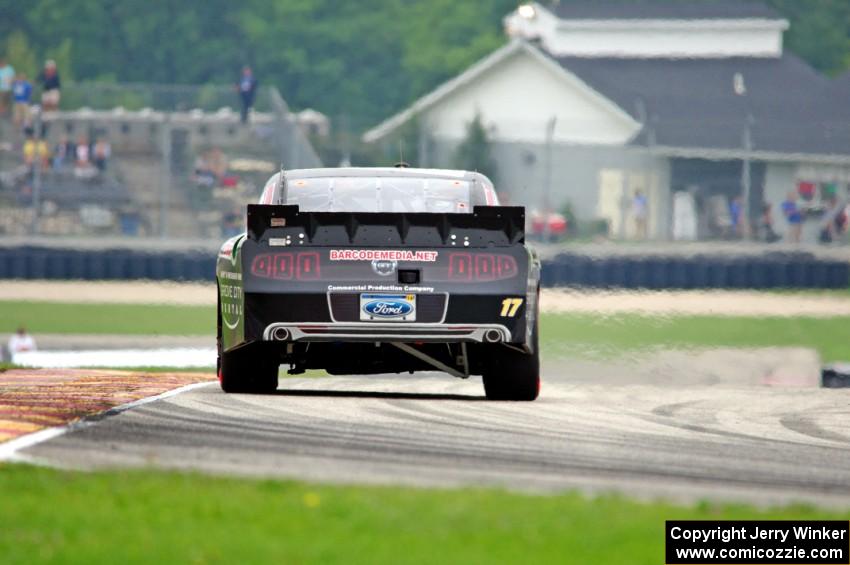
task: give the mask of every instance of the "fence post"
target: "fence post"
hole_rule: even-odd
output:
[[[42,162],[39,147],[40,142],[46,143],[43,134],[42,107],[37,106],[35,110],[35,117],[33,125],[36,146],[34,151],[32,185],[32,202],[33,210],[32,231],[33,235],[38,235],[40,228],[41,195],[42,181]]]

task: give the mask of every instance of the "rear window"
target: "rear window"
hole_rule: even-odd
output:
[[[467,180],[431,178],[361,177],[318,177],[289,180],[287,191],[287,204],[297,204],[302,211],[323,212],[418,212],[441,213],[469,213],[472,207],[470,200],[471,183]]]

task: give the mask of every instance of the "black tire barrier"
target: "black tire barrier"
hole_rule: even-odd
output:
[[[810,266],[810,261],[806,260],[797,261],[788,265],[789,271],[788,286],[794,288],[810,288],[812,278],[809,273]]]
[[[214,281],[216,254],[200,252],[177,252],[157,253],[118,249],[98,250],[77,250],[53,248],[22,247],[18,248],[0,248],[0,279],[95,280],[139,280]]]
[[[748,288],[749,269],[747,264],[741,260],[737,259],[721,260],[725,269],[726,277],[725,286],[720,288],[740,289]]]
[[[850,289],[850,262],[819,260],[807,253],[790,253],[732,257],[705,255],[689,257],[624,257],[620,256],[594,257],[563,253],[544,262],[541,281],[543,287],[584,287],[589,288],[666,289]]]
[[[45,251],[39,250],[33,250],[26,258],[24,262],[27,266],[28,270],[33,278],[44,279],[47,277],[47,269],[48,255]]]
[[[129,278],[127,266],[128,258],[125,254],[113,250],[105,253],[105,277],[109,280],[124,280]]]
[[[148,279],[147,270],[146,264],[147,260],[147,255],[143,253],[140,253],[135,256],[135,260],[130,260],[128,261],[126,273],[128,279]]]
[[[6,249],[0,249],[0,279],[11,278],[12,276],[11,272],[12,272],[10,263],[10,250]]]
[[[648,288],[650,284],[650,272],[651,266],[646,260],[639,258],[634,258],[629,264],[630,274],[627,278],[627,288]]]
[[[730,288],[731,284],[729,274],[727,261],[723,259],[709,258],[705,258],[708,268],[708,288]]]
[[[702,255],[687,257],[654,256],[650,257],[622,256],[593,257],[574,253],[563,253],[543,262],[541,285],[547,287],[622,288],[631,289],[766,289],[799,288],[850,289],[850,262],[819,260],[807,253],[769,253],[761,256],[733,257]],[[194,251],[156,253],[117,249],[99,250],[64,249],[28,246],[16,248],[8,247],[0,248],[0,279],[152,280],[213,281],[215,272],[215,253]]]
[[[101,252],[102,253],[94,253],[86,255],[86,268],[85,279],[92,280],[104,280],[106,271],[105,264],[106,260],[105,253]]]
[[[607,276],[608,286],[615,288],[626,286],[627,282],[628,267],[625,258],[613,257],[607,263],[608,267],[607,272]]]
[[[693,283],[693,271],[691,263],[681,258],[671,259],[670,266],[669,279],[671,284],[674,288],[687,289],[694,288]]]
[[[850,266],[843,263],[831,263],[829,266],[829,288],[847,288],[850,284]]]

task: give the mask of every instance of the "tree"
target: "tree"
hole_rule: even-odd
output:
[[[17,72],[24,72],[32,80],[39,68],[37,55],[31,47],[27,37],[22,31],[18,30],[10,34],[6,41],[6,46],[5,55],[10,63]]]
[[[825,73],[836,74],[845,70],[850,62],[850,4],[845,0],[810,0],[803,2],[796,0],[771,0],[770,4],[781,14],[790,20],[790,28],[786,35],[786,48],[799,55],[815,68]]]
[[[497,166],[491,154],[491,144],[480,114],[476,113],[472,121],[467,124],[466,137],[457,148],[455,166],[460,169],[480,172],[488,177],[496,184]]]
[[[132,0],[97,2],[90,0],[0,0],[0,36],[10,59],[19,58],[22,68],[39,68],[45,57],[55,58],[66,81],[73,62],[73,78],[84,81],[109,79],[119,82],[203,84],[233,84],[243,63],[251,64],[261,84],[277,86],[294,109],[311,107],[332,116],[348,115],[352,131],[364,131],[457,74],[505,42],[501,19],[517,5],[517,0],[360,0],[345,2],[335,0]],[[833,74],[844,71],[850,63],[850,4],[847,0],[765,0],[791,22],[786,45],[818,69]],[[654,3],[672,0],[634,0]]]

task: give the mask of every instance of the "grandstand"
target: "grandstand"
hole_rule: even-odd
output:
[[[75,84],[65,89],[62,111],[43,114],[32,129],[42,130],[51,156],[45,163],[25,164],[28,143],[23,132],[14,131],[9,123],[0,124],[0,138],[7,140],[0,149],[0,236],[42,235],[49,236],[177,237],[191,239],[216,238],[241,228],[241,215],[245,202],[257,197],[267,177],[282,164],[291,168],[321,165],[318,157],[276,88],[268,86],[260,90],[249,124],[240,123],[237,95],[230,88],[204,86]],[[74,164],[74,146],[84,143],[93,149],[96,139],[108,144],[110,155],[103,167],[83,170]],[[54,159],[63,149],[71,147],[65,159]]]

